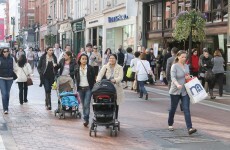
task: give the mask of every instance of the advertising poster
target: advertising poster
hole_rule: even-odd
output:
[[[153,44],[154,56],[157,57],[158,55],[158,48],[159,44],[158,43],[154,43],[156,44]]]

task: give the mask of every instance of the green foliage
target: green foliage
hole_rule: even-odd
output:
[[[205,17],[202,13],[194,10],[193,10],[189,12],[185,11],[183,11],[179,13],[176,19],[176,24],[173,34],[174,39],[178,41],[187,40],[192,28],[192,38],[193,42],[200,42],[204,40],[205,38],[205,32],[204,30],[206,22]]]
[[[56,40],[55,36],[51,35],[45,35],[45,41],[46,45],[51,46],[55,44]]]

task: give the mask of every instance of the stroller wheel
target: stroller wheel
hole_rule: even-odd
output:
[[[117,137],[118,131],[118,127],[114,127],[114,133],[115,137]]]
[[[110,131],[110,135],[112,138],[113,134],[113,128],[111,126]]]

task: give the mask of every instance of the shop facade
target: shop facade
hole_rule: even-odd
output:
[[[67,44],[71,46],[72,48],[72,30],[71,23],[69,22],[65,22],[67,23],[60,24],[60,27],[58,31],[59,35],[60,42],[59,40],[59,42],[63,50]]]
[[[78,54],[80,50],[80,49],[85,47],[85,22],[84,18],[80,18],[80,19],[72,21],[71,24],[72,24],[73,36],[73,52],[76,54]]]
[[[137,36],[136,17],[131,17],[126,14],[126,7],[124,6],[120,7],[115,10],[109,10],[104,12],[104,19],[103,38],[103,43],[106,43],[106,45],[103,45],[103,49],[110,48],[111,48],[112,52],[116,52],[120,45],[122,45],[125,50],[128,47],[132,47],[134,50],[134,52],[137,48]]]
[[[98,47],[98,51],[101,52],[103,52],[104,51],[103,46],[103,33],[104,19],[104,15],[102,14],[98,14],[96,15],[92,15],[88,17],[85,17],[86,24],[86,28],[85,33],[86,31],[86,35],[85,37],[86,43],[92,43],[92,45],[96,45]]]
[[[43,50],[45,50],[45,49],[47,46],[45,41],[45,37],[48,33],[47,28],[47,26],[42,26],[40,27],[39,42],[39,48]]]

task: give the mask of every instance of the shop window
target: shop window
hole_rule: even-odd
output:
[[[226,0],[202,0],[202,11],[204,12],[206,19],[206,21],[210,23],[214,22],[218,22],[227,21],[227,11],[228,13],[227,9],[228,1]]]

